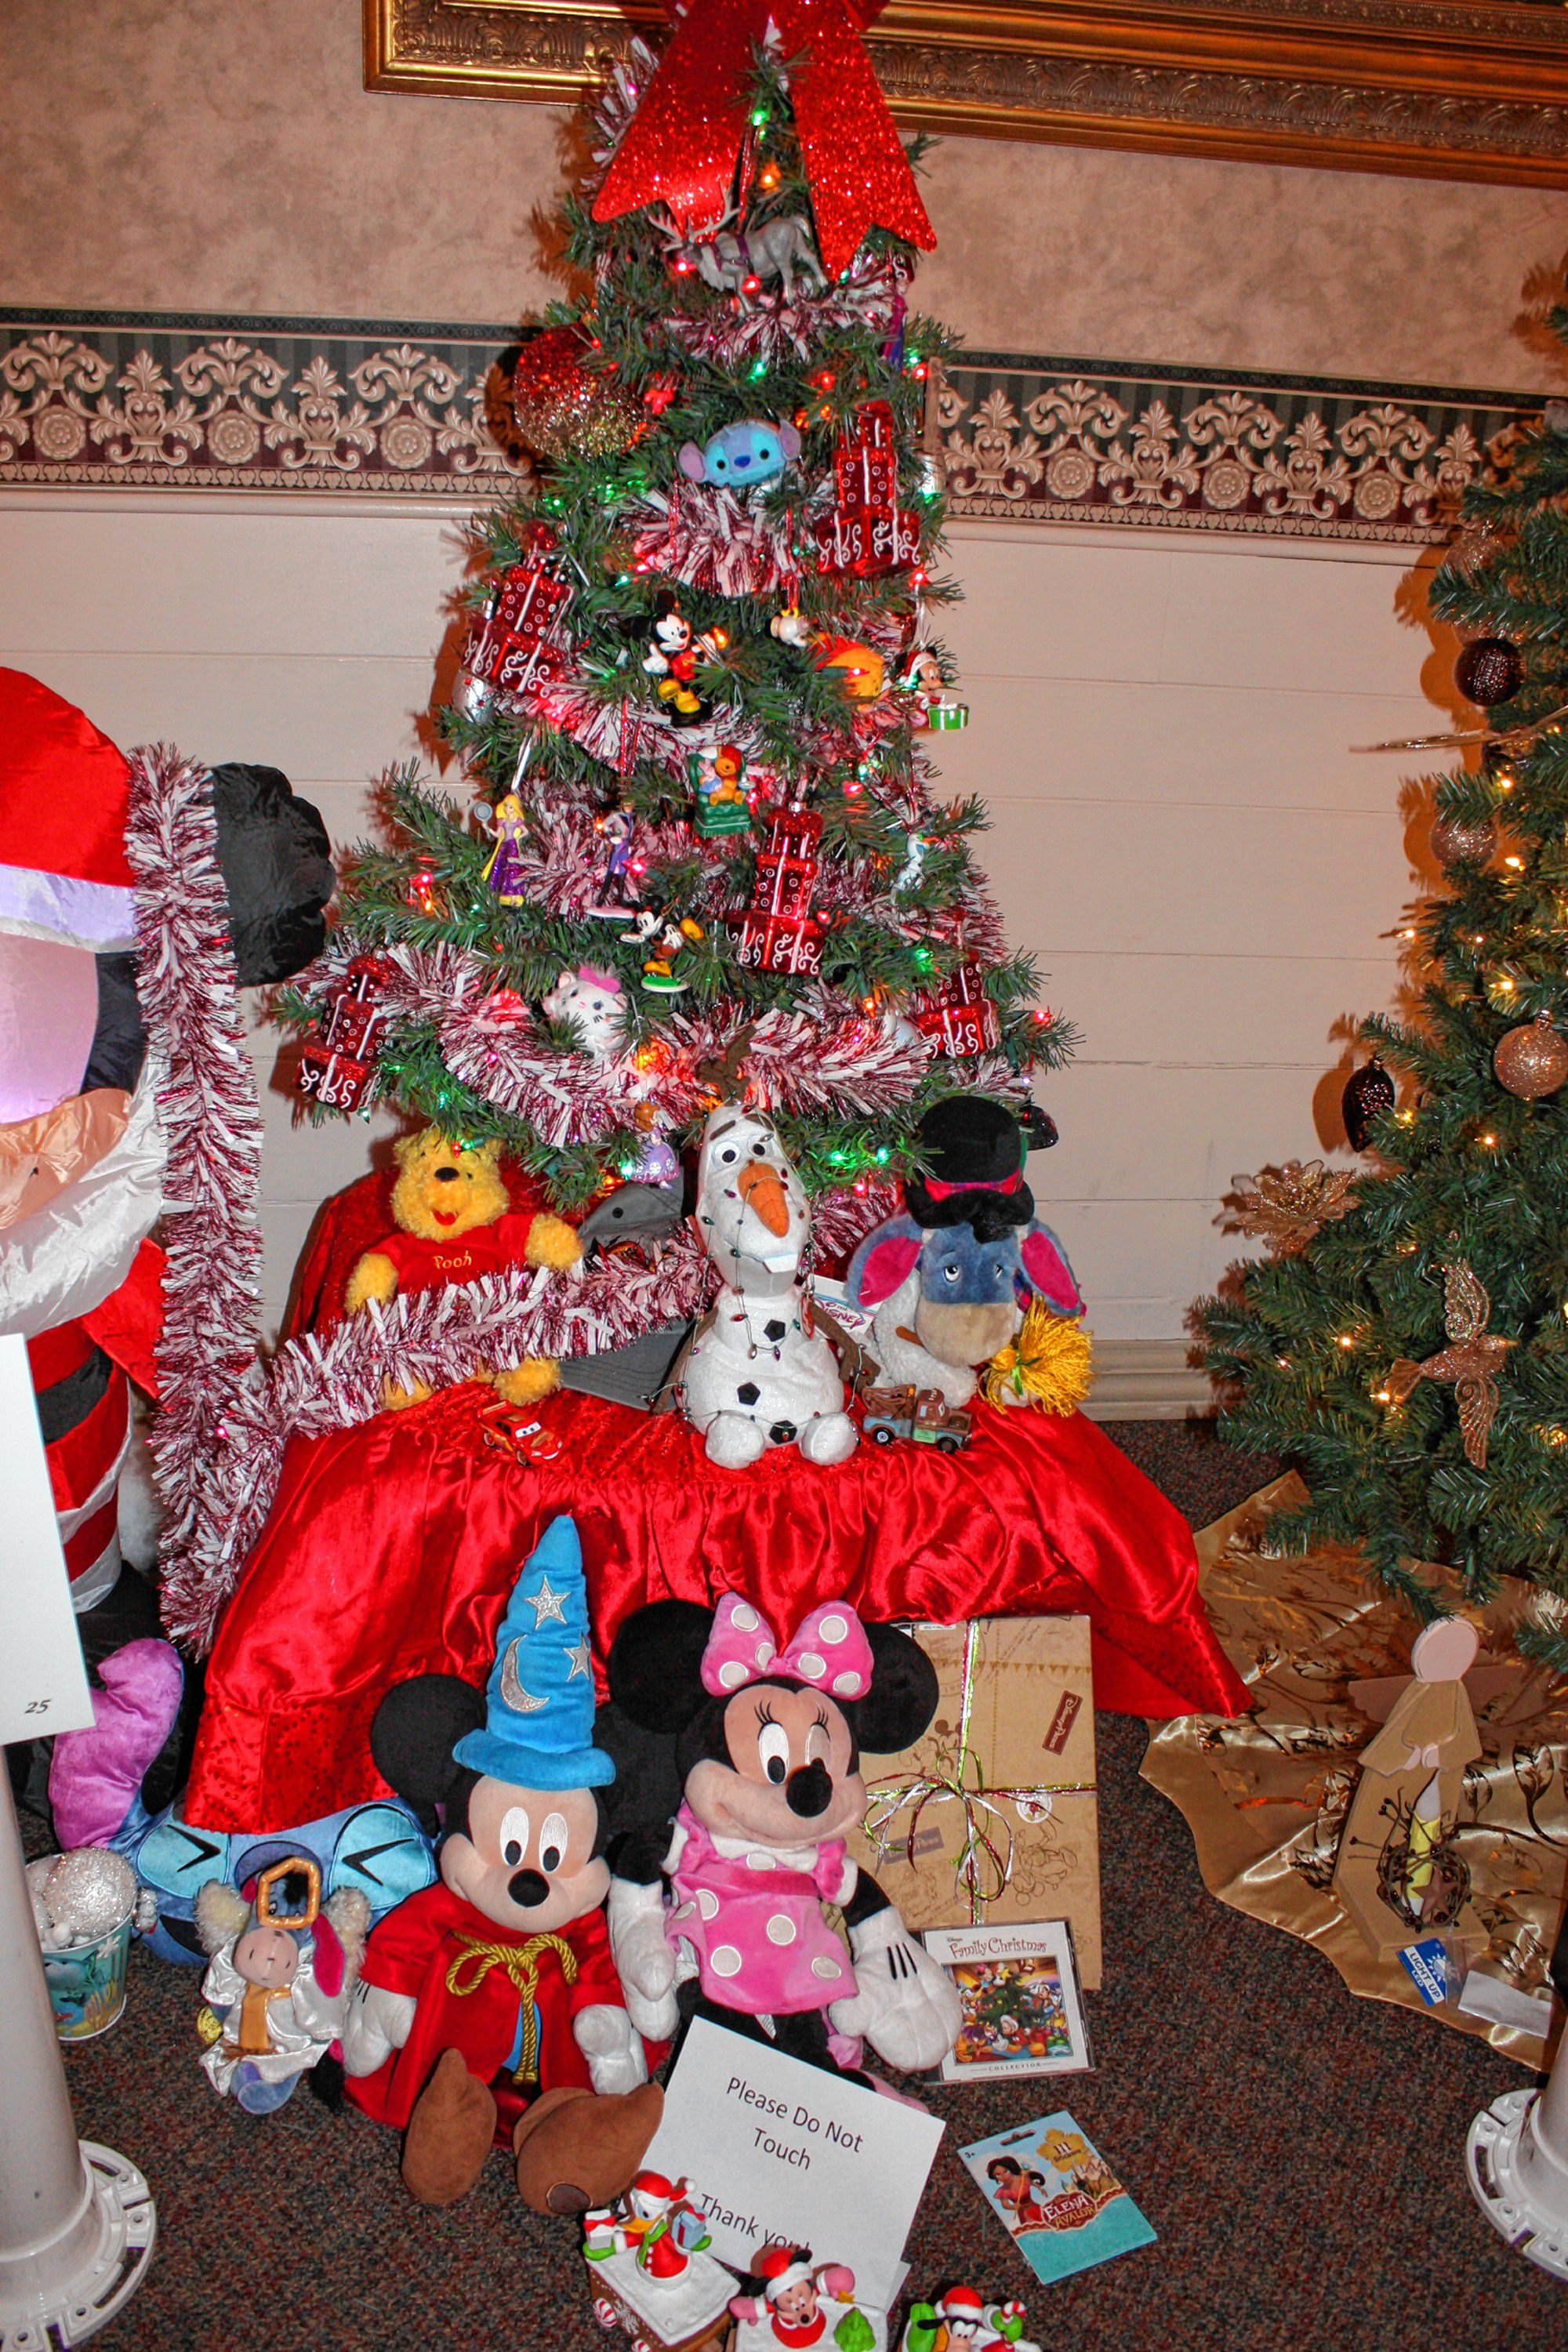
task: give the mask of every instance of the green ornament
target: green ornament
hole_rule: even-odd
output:
[[[870,2324],[860,2311],[852,2308],[844,2314],[834,2332],[834,2341],[840,2348],[840,2352],[873,2352],[876,2336]]]

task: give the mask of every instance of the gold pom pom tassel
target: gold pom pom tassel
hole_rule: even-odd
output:
[[[1088,1394],[1093,1381],[1091,1336],[1077,1322],[1054,1314],[1037,1299],[1028,1307],[1016,1339],[992,1359],[981,1383],[986,1400],[995,1405],[1034,1403],[1046,1412],[1065,1416],[1076,1411]]]

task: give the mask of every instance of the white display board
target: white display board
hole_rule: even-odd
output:
[[[33,1387],[23,1338],[0,1335],[0,1497],[5,1498],[0,1543],[0,1744],[92,1727],[93,1710],[57,1523]]]
[[[811,2248],[816,2262],[846,2263],[856,2274],[856,2297],[885,2310],[892,2305],[907,2271],[900,2257],[945,2126],[928,2114],[699,2018],[689,2028],[666,2089],[663,2119],[644,2163],[669,2178],[687,2178],[706,2216],[715,2256],[743,2273],[766,2242],[782,2238]]]

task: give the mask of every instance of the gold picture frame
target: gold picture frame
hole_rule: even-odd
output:
[[[1568,186],[1568,11],[1552,0],[1008,0],[992,6],[952,6],[939,0],[892,0],[867,38],[896,118],[907,128],[1539,186]],[[368,89],[572,104],[639,30],[657,34],[668,21],[657,0],[363,0],[365,86]]]

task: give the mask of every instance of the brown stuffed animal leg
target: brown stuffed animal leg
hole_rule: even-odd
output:
[[[628,2187],[662,2117],[663,2092],[658,2084],[647,2083],[625,2095],[601,2095],[564,2085],[543,2092],[519,2120],[513,2137],[519,2193],[531,2210],[542,2213],[573,2214],[609,2204]]]
[[[402,2160],[402,2179],[412,2195],[424,2204],[442,2206],[456,2202],[475,2185],[493,2142],[497,2118],[496,2101],[488,2085],[470,2074],[459,2052],[445,2050],[414,2106],[407,2127]]]

